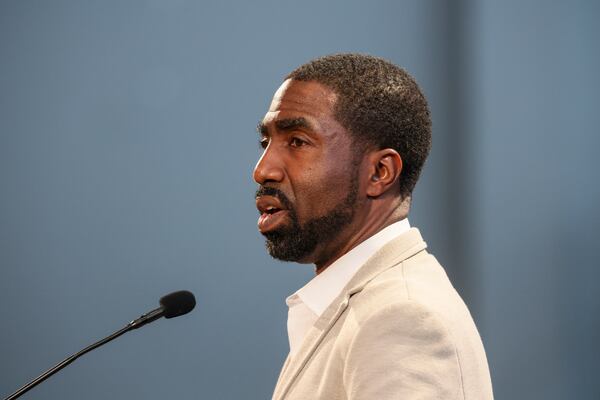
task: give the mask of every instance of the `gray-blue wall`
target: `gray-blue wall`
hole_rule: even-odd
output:
[[[332,52],[357,51],[383,56],[403,66],[419,80],[430,102],[434,120],[434,148],[416,192],[411,223],[420,228],[472,310],[487,349],[497,399],[599,399],[600,384],[594,371],[599,358],[600,300],[598,261],[593,253],[598,247],[600,188],[598,171],[600,78],[598,3],[593,1],[397,1],[212,2],[178,1],[1,1],[0,7],[0,322],[0,396],[6,395],[56,362],[157,305],[159,296],[184,287],[197,294],[198,306],[192,314],[133,332],[81,359],[26,396],[31,399],[182,398],[199,399],[268,398],[287,350],[285,298],[312,277],[312,267],[275,262],[266,255],[256,224],[251,171],[259,153],[255,128],[285,73],[311,58]]]

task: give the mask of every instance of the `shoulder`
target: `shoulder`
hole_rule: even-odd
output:
[[[455,348],[452,338],[452,327],[445,313],[443,304],[454,301],[455,292],[435,258],[424,251],[388,269],[367,283],[360,292],[354,294],[349,300],[347,314],[344,325],[348,328],[345,337],[349,340],[348,349],[353,356],[362,357],[378,348],[384,348],[390,352],[407,350],[407,343],[411,346],[411,351],[417,350],[453,359]]]
[[[369,329],[368,325],[390,326],[396,329],[411,329],[411,333],[426,334],[422,329],[438,332],[438,336],[443,334],[457,342],[460,349],[465,341],[470,342],[474,345],[481,342],[480,337],[469,310],[449,280],[443,268],[433,256],[424,250],[409,258],[387,269],[367,283],[360,292],[356,293],[349,299],[348,320],[355,329]]]
[[[365,284],[361,290],[350,298],[349,307],[360,322],[373,318],[376,313],[404,315],[408,318],[418,313],[430,315],[456,313],[462,314],[466,311],[466,307],[450,282],[443,268],[433,256],[424,250],[411,257],[387,269]]]
[[[355,293],[349,300],[347,312],[340,337],[344,339],[348,382],[364,382],[359,378],[361,374],[370,375],[374,370],[365,366],[372,365],[375,357],[381,361],[381,368],[394,371],[395,382],[411,382],[409,387],[418,391],[426,388],[436,394],[431,398],[462,398],[467,393],[486,394],[480,398],[490,398],[491,387],[485,354],[478,331],[466,306],[448,279],[442,267],[433,256],[423,251],[386,270],[367,283],[360,292]],[[431,387],[428,382],[436,382]]]

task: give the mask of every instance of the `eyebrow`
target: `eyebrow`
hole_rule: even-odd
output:
[[[309,121],[302,117],[295,118],[291,118],[281,119],[275,121],[275,126],[277,130],[286,132],[294,130],[299,128],[303,128],[309,130],[313,130],[313,126],[309,122]],[[261,135],[266,136],[268,135],[268,129],[266,123],[265,125],[262,121],[257,124],[257,130]]]

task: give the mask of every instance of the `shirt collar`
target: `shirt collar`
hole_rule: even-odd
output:
[[[410,226],[408,219],[404,219],[390,225],[364,241],[346,253],[295,293],[289,297],[286,302],[290,305],[290,303],[300,300],[318,316],[320,316],[333,300],[339,295],[342,290],[364,263],[383,246],[393,239],[409,230]]]

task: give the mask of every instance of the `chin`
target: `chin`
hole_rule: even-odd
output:
[[[265,234],[266,240],[265,245],[268,252],[272,257],[281,261],[294,262],[305,264],[313,263],[314,259],[313,255],[316,244],[311,241],[307,242],[303,242],[296,237],[285,236],[273,233]]]

